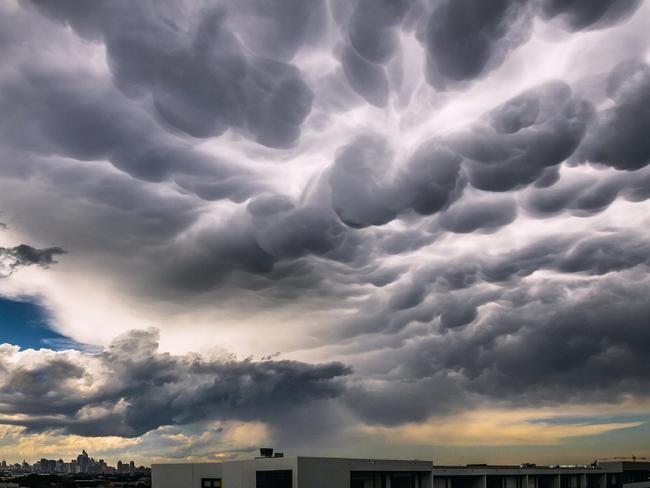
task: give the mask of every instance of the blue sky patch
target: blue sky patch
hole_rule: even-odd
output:
[[[31,348],[37,349],[46,348],[55,350],[70,349],[85,349],[87,348],[52,330],[48,314],[42,307],[35,303],[28,301],[6,299],[0,297],[0,343],[7,343],[19,346],[24,349]]]

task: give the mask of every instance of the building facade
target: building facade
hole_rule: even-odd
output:
[[[432,462],[420,461],[307,457],[272,457],[217,463],[173,464],[153,464],[152,469],[152,488],[496,488],[650,488],[650,463],[638,462],[611,462],[601,463],[596,466],[497,466],[479,465],[457,466],[434,466]]]

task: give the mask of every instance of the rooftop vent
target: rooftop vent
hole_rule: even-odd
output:
[[[269,458],[273,457],[274,448],[260,448],[260,457],[265,458]]]

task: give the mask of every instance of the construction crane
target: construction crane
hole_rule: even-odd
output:
[[[599,462],[604,462],[616,460],[632,460],[633,463],[637,460],[645,460],[648,458],[644,457],[637,456],[633,454],[630,456],[621,456],[606,458],[599,458],[594,461],[591,465],[593,467],[597,466]]]

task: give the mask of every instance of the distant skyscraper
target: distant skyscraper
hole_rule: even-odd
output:
[[[84,449],[81,454],[77,457],[77,462],[79,470],[79,472],[84,473],[88,472],[88,469],[89,457],[86,451]]]

